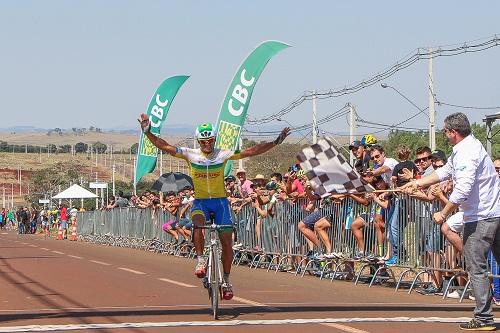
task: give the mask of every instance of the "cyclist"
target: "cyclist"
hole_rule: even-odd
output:
[[[261,154],[282,143],[291,131],[286,126],[274,141],[258,144],[243,151],[235,151],[215,149],[216,132],[214,126],[208,123],[200,125],[196,128],[195,136],[200,146],[197,150],[184,147],[175,147],[150,132],[151,124],[149,118],[146,114],[141,114],[138,120],[144,133],[153,145],[175,157],[182,158],[190,164],[190,170],[196,195],[191,212],[191,217],[195,226],[201,226],[205,224],[211,212],[215,215],[215,224],[232,226],[230,211],[224,185],[224,169],[227,161],[245,158]],[[221,232],[219,236],[222,247],[222,263],[224,271],[222,289],[224,299],[229,300],[233,297],[232,285],[228,282],[233,258],[232,239],[232,230],[228,232]],[[201,279],[206,275],[207,258],[203,256],[204,242],[204,236],[201,229],[194,229],[194,242],[197,255],[197,263],[194,274]]]

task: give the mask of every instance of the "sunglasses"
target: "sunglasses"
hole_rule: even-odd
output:
[[[215,138],[209,138],[207,139],[199,139],[198,141],[200,144],[204,144],[205,145],[213,143],[215,140]]]
[[[495,170],[498,172],[500,172],[500,167],[495,167]]]
[[[421,162],[425,162],[429,160],[429,156],[425,156],[427,157],[419,158],[414,160],[414,163],[417,164]]]
[[[382,156],[379,154],[377,155],[375,155],[371,157],[371,160],[378,159]]]

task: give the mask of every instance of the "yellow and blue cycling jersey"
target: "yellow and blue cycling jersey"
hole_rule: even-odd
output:
[[[196,200],[194,200],[191,212],[191,217],[199,214],[204,216],[206,221],[211,213],[215,213],[215,223],[218,225],[231,225],[231,216],[224,184],[224,172],[225,166],[228,160],[236,160],[241,158],[239,152],[216,149],[210,154],[205,154],[199,149],[193,149],[182,147],[176,147],[176,152],[174,156],[186,160],[190,166],[190,174],[192,178],[195,191]]]
[[[200,149],[194,149],[183,147],[176,147],[176,152],[174,156],[186,160],[190,166],[190,175],[192,178],[195,191],[196,199],[227,198],[224,183],[224,172],[225,166],[228,160],[236,160],[241,158],[239,152],[228,150],[214,149],[214,151],[208,155],[203,153]]]

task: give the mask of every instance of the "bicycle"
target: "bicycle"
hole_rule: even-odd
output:
[[[222,301],[222,287],[223,281],[222,266],[220,257],[221,251],[220,243],[217,237],[217,232],[230,229],[234,231],[234,227],[231,225],[216,225],[214,215],[210,213],[210,224],[202,226],[193,226],[194,229],[204,229],[209,231],[207,274],[202,281],[204,288],[208,290],[208,294],[210,301],[212,310],[213,318],[217,320],[218,318],[219,297]]]

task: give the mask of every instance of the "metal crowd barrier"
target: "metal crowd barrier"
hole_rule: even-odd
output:
[[[305,200],[276,202],[274,209],[274,215],[261,218],[261,240],[258,244],[256,229],[258,217],[257,211],[248,205],[232,216],[241,247],[236,252],[235,260],[238,264],[245,259],[251,266],[272,268],[278,271],[283,264],[299,266],[295,274],[321,270],[321,277],[336,278],[342,272],[354,273],[357,264],[357,282],[365,271],[371,280],[370,285],[378,279],[392,280],[398,289],[407,281],[410,291],[420,282],[426,279],[435,281],[444,275],[452,276],[452,280],[463,274],[464,260],[457,254],[449,255],[453,251],[440,232],[440,226],[433,222],[432,215],[441,208],[437,202],[425,202],[406,195],[397,194],[392,197],[389,209],[377,211],[378,204],[372,202],[366,207],[349,198],[339,203],[329,202],[320,208],[322,216],[327,217],[331,224],[328,233],[336,258],[319,265],[309,265],[315,260],[306,260],[305,255],[308,250],[306,239],[298,229],[298,222],[306,217]],[[111,210],[82,212],[78,218],[78,234],[82,236],[105,236],[118,238],[169,243],[173,241],[172,236],[162,231],[162,224],[175,217],[167,212],[133,208],[116,208]],[[350,227],[351,222],[360,216],[364,216],[366,222],[363,232],[365,243],[363,252],[372,258],[387,254],[392,243],[393,253],[397,258],[395,265],[399,270],[397,280],[391,267],[380,265],[377,259],[366,261],[354,259],[359,248]],[[380,245],[373,219],[375,213],[384,214],[385,228],[381,230],[384,240]],[[491,258],[492,276],[498,277],[498,265]]]

